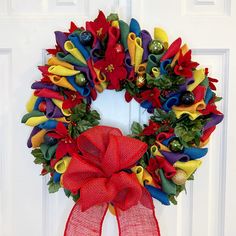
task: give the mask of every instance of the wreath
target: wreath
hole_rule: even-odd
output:
[[[192,61],[191,52],[186,44],[182,45],[182,41],[180,37],[169,45],[167,34],[162,28],[154,28],[154,40],[148,30],[141,30],[139,23],[133,18],[129,24],[119,19],[118,14],[111,14],[107,18],[101,10],[94,21],[86,21],[86,27],[77,27],[72,21],[69,32],[55,31],[56,43],[55,49],[46,49],[50,57],[45,65],[38,67],[42,74],[42,79],[32,84],[33,94],[27,105],[27,114],[23,116],[22,123],[34,127],[27,143],[29,148],[33,148],[34,163],[42,165],[41,175],[51,175],[48,184],[50,194],[63,188],[67,197],[72,197],[76,203],[69,217],[64,235],[100,235],[104,216],[108,208],[117,217],[120,235],[161,235],[155,218],[152,197],[158,200],[164,205],[177,204],[177,197],[185,188],[186,182],[194,179],[194,173],[201,164],[201,158],[208,154],[206,146],[212,133],[223,118],[223,114],[217,110],[216,102],[222,99],[215,94],[217,79],[209,77],[207,68],[200,68],[197,62]],[[125,90],[125,99],[128,103],[133,99],[151,115],[147,124],[142,125],[136,122],[132,124],[130,135],[124,137],[118,128],[99,125],[100,114],[90,106],[100,92],[106,89],[120,91]]]

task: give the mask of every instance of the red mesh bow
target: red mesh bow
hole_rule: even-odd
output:
[[[138,182],[136,176],[128,171],[142,156],[145,152],[147,148],[146,144],[138,140],[124,136],[119,129],[103,126],[96,126],[83,133],[78,137],[77,142],[81,154],[74,154],[67,170],[63,177],[63,186],[67,189],[73,192],[80,190],[80,198],[73,209],[67,223],[65,235],[69,236],[74,235],[100,235],[102,222],[107,209],[107,204],[112,203],[116,210],[120,233],[127,235],[140,235],[134,234],[135,230],[128,233],[130,227],[125,220],[121,223],[126,211],[127,210],[126,215],[136,217],[139,225],[141,233],[146,233],[141,230],[144,227],[142,218],[146,211],[147,225],[152,235],[159,235],[158,225],[154,217],[153,204],[150,196]],[[143,216],[137,217],[137,213]],[[151,220],[153,226],[149,226]],[[91,224],[86,224],[91,221],[92,220]]]

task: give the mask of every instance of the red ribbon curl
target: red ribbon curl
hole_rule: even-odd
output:
[[[145,188],[142,187],[138,181],[135,174],[129,171],[143,155],[147,149],[147,145],[139,140],[124,136],[119,129],[105,126],[96,126],[83,133],[78,137],[77,142],[80,154],[73,154],[69,167],[63,176],[63,187],[74,193],[80,191],[80,197],[72,210],[68,219],[64,235],[67,236],[101,236],[102,225],[109,203],[114,206],[118,223],[120,236],[137,236],[141,235],[158,236],[160,235],[158,224],[154,212],[154,206],[150,195]]]

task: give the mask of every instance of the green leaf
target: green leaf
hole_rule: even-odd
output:
[[[71,196],[71,192],[69,190],[65,189],[64,190],[65,195],[69,198]]]
[[[133,135],[139,135],[142,131],[143,129],[141,125],[137,122],[133,122],[131,127],[131,131]]]
[[[214,101],[217,102],[221,101],[223,98],[222,97],[218,97],[216,96]]]
[[[41,158],[42,157],[43,159],[44,156],[41,150],[39,149],[35,149],[31,151],[31,154],[36,158]]]
[[[169,195],[168,197],[171,203],[175,205],[177,205],[177,201],[174,195]]]
[[[55,183],[53,182],[49,184],[49,188],[47,189],[49,189],[49,193],[55,193],[56,192],[61,188],[60,183]]]
[[[114,21],[119,20],[118,14],[114,13],[111,13],[108,17],[107,15],[107,21]]]

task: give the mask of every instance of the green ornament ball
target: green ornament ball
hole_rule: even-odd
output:
[[[82,87],[86,85],[87,84],[87,80],[83,74],[81,72],[79,75],[78,73],[75,77],[75,81],[78,86],[82,86]]]
[[[164,51],[164,47],[162,43],[158,40],[152,40],[149,44],[149,49],[150,53],[155,54],[162,54]]]
[[[184,147],[178,138],[173,138],[169,143],[169,148],[173,153],[174,151],[174,153],[183,151]]]

